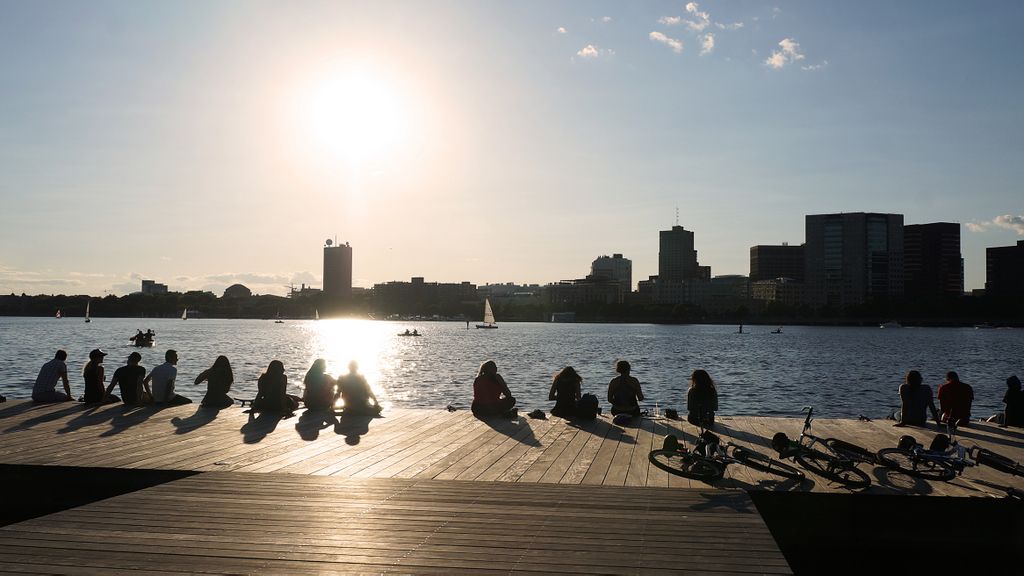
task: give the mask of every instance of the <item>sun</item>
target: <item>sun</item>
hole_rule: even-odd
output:
[[[330,156],[332,160],[358,165],[386,158],[404,138],[407,126],[406,111],[397,88],[382,75],[363,69],[353,69],[333,73],[319,82],[312,91],[308,102],[306,118],[310,134],[316,146]]]

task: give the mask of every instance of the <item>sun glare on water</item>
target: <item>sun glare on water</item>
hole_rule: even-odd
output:
[[[334,71],[316,84],[311,93],[306,109],[309,132],[316,146],[328,154],[332,160],[345,162],[355,166],[386,158],[401,143],[407,132],[407,112],[397,87],[381,75],[365,69],[352,69],[343,71]]]

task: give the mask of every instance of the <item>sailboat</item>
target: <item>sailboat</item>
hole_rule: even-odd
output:
[[[62,310],[58,309],[55,315],[56,320],[57,319],[61,319],[62,317],[61,311]]]
[[[488,299],[485,299],[485,303],[484,316],[483,320],[484,324],[476,324],[476,328],[481,329],[497,329],[498,327],[495,323],[495,319]]]
[[[281,319],[279,310],[278,309],[276,316],[275,323],[285,323]]]
[[[314,319],[317,320],[319,320],[320,319],[317,308],[316,310],[315,308],[315,315]]]
[[[183,311],[181,318],[182,320],[186,320],[188,319],[187,312],[187,306]]]
[[[85,313],[85,317],[84,321],[87,323],[91,322],[90,315],[90,306],[91,302],[87,300],[87,305]]]

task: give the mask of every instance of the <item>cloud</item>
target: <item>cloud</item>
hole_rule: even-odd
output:
[[[712,52],[714,48],[715,44],[715,39],[713,34],[709,33],[702,37],[701,42],[701,46],[700,55],[704,55]]]
[[[713,24],[718,28],[724,30],[736,30],[744,28],[744,23],[740,22],[736,22],[729,24],[717,23]]]
[[[782,50],[773,51],[771,55],[763,62],[769,67],[776,70],[781,69],[787,65],[797,61],[805,59],[805,55],[801,54],[799,43],[790,38],[785,38],[778,43]]]
[[[978,233],[986,231],[988,227],[988,223],[981,223],[969,222],[964,225],[970,232]]]
[[[560,34],[566,34],[567,32],[566,28],[561,26],[557,28],[557,32]]]
[[[683,45],[682,41],[668,36],[660,32],[653,31],[649,33],[649,39],[652,41],[664,44],[668,46],[677,54],[683,52]]]
[[[602,56],[607,56],[614,55],[614,50],[600,48],[592,44],[590,44],[580,49],[575,55],[584,59],[595,59]]]
[[[829,64],[828,60],[823,60],[821,63],[812,65],[801,66],[801,70],[808,71],[814,71],[826,68]]]
[[[608,23],[612,21],[612,17],[608,16],[605,16],[601,18],[601,21],[605,23]]]
[[[670,26],[674,26],[678,25],[682,22],[682,18],[678,16],[665,16],[660,18],[658,22],[664,25]]]
[[[1024,235],[1024,216],[1010,215],[1008,214],[995,217],[992,222],[996,226],[1014,231],[1019,235]]]
[[[687,13],[689,13],[696,17],[696,20],[685,20],[683,21],[690,30],[697,32],[701,32],[710,25],[710,17],[708,13],[699,10],[699,5],[694,2],[689,2],[685,7]]]

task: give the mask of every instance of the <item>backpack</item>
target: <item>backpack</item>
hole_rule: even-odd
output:
[[[583,394],[577,404],[576,412],[577,417],[583,419],[595,419],[601,411],[598,399],[594,394],[587,393],[589,394]]]

